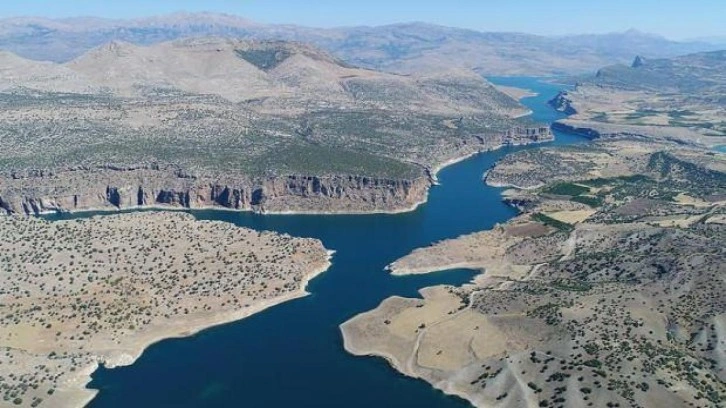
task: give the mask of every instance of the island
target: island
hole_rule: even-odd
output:
[[[188,336],[208,327],[241,319],[271,306],[303,296],[308,281],[329,268],[331,254],[319,240],[293,237],[273,232],[260,232],[222,222],[199,221],[184,212],[155,212],[126,213],[52,222],[30,217],[0,216],[0,317],[0,347],[4,356],[0,362],[0,405],[19,406],[77,407],[87,404],[98,391],[85,388],[94,370],[101,364],[110,367],[132,364],[149,345],[167,338]]]

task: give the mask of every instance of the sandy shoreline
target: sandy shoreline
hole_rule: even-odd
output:
[[[520,101],[525,98],[538,96],[539,94],[529,89],[503,85],[493,85],[496,89],[505,94],[516,100]]]
[[[527,187],[520,186],[512,183],[491,182],[487,178],[487,173],[485,173],[483,177],[485,183],[489,186],[497,188],[512,188],[520,190],[534,190],[541,187],[545,185],[541,183],[533,186]]]
[[[397,267],[395,262],[386,266],[385,270],[389,271],[392,276],[401,276],[427,274],[457,269],[466,269],[468,270],[484,272],[481,264],[474,262],[460,262],[442,265],[443,266],[438,266],[434,269],[424,267],[416,268]]]

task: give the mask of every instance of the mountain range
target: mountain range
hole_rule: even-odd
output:
[[[702,41],[678,42],[632,30],[621,33],[550,37],[519,33],[485,32],[420,23],[409,23],[372,27],[316,28],[291,25],[260,24],[237,16],[211,13],[179,13],[162,16],[128,20],[117,20],[87,17],[55,19],[29,17],[0,20],[0,48],[30,59],[66,62],[97,46],[113,41],[122,41],[140,45],[147,45],[181,38],[215,36],[244,39],[288,40],[313,44],[354,65],[402,73],[418,72],[463,67],[488,75],[545,75],[593,71],[603,66],[630,61],[636,54],[652,58],[670,57],[694,52],[715,50],[719,46]]]

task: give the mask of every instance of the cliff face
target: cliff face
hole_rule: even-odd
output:
[[[515,127],[507,131],[503,138],[504,143],[513,144],[527,144],[553,140],[554,137],[549,127],[545,126],[541,126],[539,127]]]
[[[404,210],[424,201],[430,184],[426,177],[409,180],[399,180],[358,176],[305,176],[295,175],[266,178],[193,176],[177,170],[152,168],[107,168],[71,170],[56,172],[31,172],[21,175],[15,174],[0,180],[0,208],[11,213],[35,214],[52,211],[72,211],[109,208],[128,208],[163,205],[184,208],[219,207],[260,212],[383,212]]]
[[[241,174],[194,174],[174,166],[153,164],[125,167],[108,165],[96,167],[81,166],[59,170],[21,170],[0,174],[0,208],[9,213],[32,214],[60,211],[76,211],[96,209],[121,209],[154,206],[168,206],[182,208],[203,208],[216,207],[259,212],[342,213],[365,213],[406,211],[425,201],[433,177],[422,172],[419,177],[407,179],[345,175],[318,176],[294,175],[263,177],[252,177]],[[435,165],[447,160],[448,156],[459,157],[509,144],[516,145],[553,140],[549,127],[521,127],[512,128],[494,137],[475,137],[468,143],[457,146],[449,154],[432,160]]]
[[[572,105],[572,101],[568,97],[568,91],[562,91],[557,94],[557,96],[548,102],[554,109],[569,115],[573,115],[577,113],[576,109]]]

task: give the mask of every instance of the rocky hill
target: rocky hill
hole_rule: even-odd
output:
[[[550,139],[549,130],[518,118],[527,110],[472,71],[458,70],[423,76],[392,74],[351,66],[326,52],[305,44],[279,41],[247,41],[214,37],[185,39],[145,46],[111,41],[65,64],[32,61],[7,53],[0,55],[5,74],[0,78],[0,174],[0,205],[10,211],[37,211],[138,205],[174,204],[188,206],[223,205],[240,209],[366,212],[405,210],[424,200],[430,181],[430,170],[451,159],[510,143],[527,143]],[[235,191],[239,199],[221,200],[210,191]],[[153,198],[135,199],[136,190],[153,191]],[[129,192],[129,196],[113,201],[107,191]]]
[[[219,36],[230,38],[292,40],[312,43],[353,64],[396,72],[431,71],[454,66],[477,70],[482,73],[503,75],[524,74],[557,74],[589,71],[615,63],[624,63],[635,55],[643,55],[649,58],[666,57],[716,49],[714,45],[704,42],[676,42],[660,37],[631,30],[626,32],[600,35],[579,35],[559,37],[548,37],[517,33],[481,32],[420,23],[397,24],[377,27],[358,27],[323,29],[286,25],[259,24],[236,16],[210,13],[179,13],[157,17],[129,20],[113,20],[94,18],[49,19],[37,18],[17,18],[0,20],[0,49],[10,50],[28,58],[66,62],[95,47],[113,41],[122,41],[143,45],[190,37]]]

